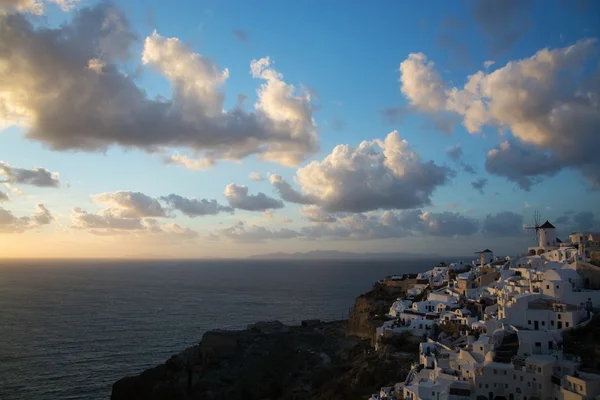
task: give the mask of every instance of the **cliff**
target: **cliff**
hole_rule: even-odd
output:
[[[361,295],[356,299],[355,304],[346,325],[346,332],[348,336],[355,336],[362,339],[368,339],[373,347],[375,343],[375,338],[376,328],[382,325],[386,319],[385,316],[396,299],[405,295],[408,290],[417,282],[413,279],[391,282],[390,283],[380,282],[375,283],[372,290]]]
[[[401,350],[415,354],[414,344],[402,341],[395,343],[395,347],[387,346],[386,352],[375,353],[364,341],[346,336],[343,321],[333,322],[309,321],[300,326],[286,326],[277,322],[255,324],[242,331],[212,331],[205,334],[200,343],[170,358],[166,363],[150,369],[137,376],[124,378],[113,384],[111,400],[180,400],[203,399],[209,400],[228,399],[336,400],[359,398],[378,390],[378,388],[404,379],[415,356],[390,352]]]

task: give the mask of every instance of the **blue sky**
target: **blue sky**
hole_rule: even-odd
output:
[[[124,42],[130,56],[103,59],[150,98],[174,99],[174,82],[165,71],[181,59],[176,56],[158,68],[160,53],[148,64],[141,62],[146,39],[155,32],[163,38],[177,38],[188,52],[203,55],[220,70],[229,69],[227,80],[217,88],[224,95],[223,110],[235,109],[239,93],[247,96],[243,107],[253,113],[262,80],[251,76],[250,61],[270,57],[269,70],[283,74],[282,82],[295,87],[294,97],[310,92],[310,118],[318,146],[302,152],[303,160],[294,166],[260,159],[261,151],[229,160],[219,155],[210,169],[195,170],[163,161],[173,153],[202,158],[206,148],[165,144],[158,152],[138,143],[124,148],[125,139],[104,140],[107,149],[51,148],[58,141],[41,122],[39,103],[27,102],[31,121],[16,126],[8,114],[0,117],[0,160],[12,170],[4,169],[8,199],[0,204],[12,217],[6,217],[0,256],[147,256],[168,257],[240,256],[278,251],[304,251],[314,249],[425,252],[456,255],[468,253],[479,246],[492,247],[495,242],[502,253],[521,251],[531,240],[518,229],[503,226],[500,233],[484,223],[488,214],[503,222],[503,211],[521,217],[513,220],[517,228],[529,222],[535,209],[547,220],[581,214],[577,221],[571,216],[559,230],[600,229],[600,195],[596,189],[598,164],[585,151],[598,149],[598,87],[560,79],[568,73],[598,81],[598,43],[584,47],[585,57],[550,75],[556,88],[547,93],[526,80],[522,86],[507,72],[502,78],[529,93],[532,110],[522,114],[516,101],[513,113],[518,119],[490,110],[478,132],[468,132],[464,124],[468,111],[456,111],[444,94],[444,105],[433,110],[421,100],[436,94],[425,89],[424,81],[415,81],[419,92],[410,94],[402,87],[400,65],[413,53],[423,53],[428,60],[415,66],[434,73],[433,83],[449,94],[452,87],[461,89],[478,70],[490,74],[546,48],[559,51],[600,35],[600,5],[592,1],[478,2],[367,2],[181,1],[138,1],[104,3],[104,18],[119,14],[119,21],[128,21],[136,40],[123,39],[119,23],[109,45]],[[296,179],[296,173],[312,161],[321,162],[340,143],[356,147],[363,141],[382,140],[395,129],[419,157],[419,169],[431,161],[445,172],[442,180],[424,189],[408,179],[397,196],[413,191],[422,197],[420,203],[369,202],[369,195],[338,188],[341,196],[350,194],[353,200],[331,199],[305,177],[304,184]],[[248,179],[251,172],[278,174],[299,193],[321,197],[298,204],[285,199],[283,208],[250,210],[242,208],[210,215],[186,216],[159,198],[173,193],[185,198],[214,199],[225,207],[231,201],[222,194],[228,184],[248,186],[250,195],[261,193],[278,200],[283,196],[268,179],[259,182]],[[139,205],[99,200],[94,194],[138,191],[165,208],[159,224],[174,224],[193,233],[168,238],[168,229],[155,237],[144,230],[123,230],[76,218],[72,210],[75,206],[105,219],[112,206],[120,219],[147,221],[158,216],[139,213],[133,218],[122,211]],[[15,12],[30,21],[38,34],[43,27],[58,31],[88,7],[99,7],[97,1],[74,2],[70,10],[47,1],[43,15],[35,15],[17,0],[0,22],[8,27]],[[566,130],[559,122],[538,122],[549,115],[532,106],[550,93],[557,95],[554,103],[572,107],[569,99],[591,87],[584,122]],[[380,217],[386,211],[399,214],[420,210],[420,225],[393,227],[393,233],[379,234],[380,226],[359,229],[349,218]],[[518,153],[509,152],[500,167],[490,166],[488,152],[506,141],[534,151],[523,166],[515,167]],[[59,185],[33,184],[13,169],[31,170],[36,166],[59,174]],[[23,69],[16,69],[14,81],[0,80],[0,93],[18,93],[28,81]],[[71,127],[69,120],[89,112],[76,101],[55,117]],[[307,220],[299,210],[310,205],[331,216],[328,224]],[[582,131],[572,137],[581,144],[562,154],[559,137],[574,128]],[[42,203],[52,215],[52,223],[35,224],[32,212]],[[64,82],[49,69],[38,89],[52,94],[54,82]],[[336,223],[345,229],[343,234],[309,235],[303,228],[317,225],[331,233]],[[529,138],[527,131],[515,130],[529,123],[544,125],[539,137]],[[451,135],[434,126],[440,117],[450,122]],[[504,112],[511,103],[487,93],[489,105],[496,100]],[[194,82],[194,69],[187,69],[180,82]],[[246,225],[233,235],[222,230],[242,222]],[[460,145],[461,157],[453,160],[447,149]],[[22,56],[26,63],[39,64],[33,51]],[[1,47],[16,50],[14,40],[0,39]],[[422,225],[447,224],[442,233]],[[383,114],[393,108],[399,116],[392,121]],[[349,185],[360,177],[343,171]],[[86,43],[91,46],[107,46],[96,38]],[[75,134],[86,136],[89,122]],[[471,184],[482,179],[482,193]],[[25,226],[14,218],[30,216]],[[465,172],[464,165],[472,166],[476,173]],[[533,185],[522,184],[521,177],[532,180]],[[266,236],[259,235],[258,228],[271,232]],[[160,136],[174,135],[168,128]]]

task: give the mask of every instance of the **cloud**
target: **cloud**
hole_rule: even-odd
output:
[[[54,218],[50,211],[42,204],[38,204],[36,207],[36,212],[32,215],[31,219],[35,226],[40,226],[47,225],[54,221]]]
[[[476,172],[475,168],[471,165],[463,161],[463,152],[462,147],[460,143],[456,144],[456,145],[448,147],[445,151],[449,158],[455,163],[464,171],[471,174],[475,174]]]
[[[129,61],[132,46],[137,39],[123,13],[109,4],[103,2],[91,8],[84,8],[74,13],[72,20],[55,28],[35,27],[21,14],[0,15],[0,47],[10,48],[9,52],[0,52],[3,75],[12,79],[0,81],[0,125],[22,124],[28,138],[39,141],[55,150],[103,151],[114,145],[152,152],[164,151],[170,148],[187,149],[212,162],[219,160],[239,160],[253,154],[262,159],[295,166],[317,150],[317,136],[310,93],[298,91],[283,81],[283,75],[271,67],[269,57],[251,61],[252,76],[263,81],[257,91],[258,99],[252,112],[236,107],[225,111],[223,86],[229,76],[229,70],[220,68],[210,59],[192,51],[176,38],[166,38],[155,32],[143,41],[142,63],[165,77],[171,85],[172,93],[170,99],[152,99],[136,84],[135,76],[121,72],[122,61]]]
[[[249,36],[246,30],[234,29],[231,31],[235,38],[241,42],[246,42],[249,40]]]
[[[194,198],[190,199],[174,194],[170,194],[170,195],[159,198],[164,201],[172,208],[181,212],[185,215],[192,218],[199,216],[212,215],[216,215],[222,212],[232,213],[234,212],[233,208],[221,205],[215,200],[200,199],[200,200]]]
[[[483,63],[483,65],[485,69],[489,69],[491,66],[495,64],[495,62],[494,61],[488,60]]]
[[[6,193],[2,191],[0,191],[0,202],[9,201],[11,199],[9,195]]]
[[[299,210],[300,214],[310,221],[313,222],[321,222],[325,223],[334,222],[338,219],[336,217],[323,211],[320,207],[313,205],[309,206],[304,206]]]
[[[573,230],[582,231],[586,231],[600,226],[600,221],[595,220],[595,213],[587,211],[583,211],[573,215],[572,219],[574,224]]]
[[[599,54],[595,39],[585,39],[565,48],[553,49],[542,49],[529,58],[510,62],[506,65],[491,72],[481,71],[471,74],[463,88],[447,87],[432,63],[421,53],[411,55],[402,63],[401,90],[415,109],[429,113],[455,113],[462,117],[465,128],[472,134],[479,133],[486,125],[512,134],[513,138],[507,140],[507,147],[488,154],[488,171],[508,178],[526,189],[547,175],[551,175],[564,168],[577,168],[593,187],[600,187],[600,163],[596,153],[600,145],[600,136],[596,134],[600,129],[600,69],[597,65]],[[498,156],[501,151],[506,159],[517,159],[508,153],[528,154],[529,160],[523,160],[518,168],[504,162],[494,166],[490,156]]]
[[[445,83],[436,68],[434,63],[428,60],[426,55],[422,53],[411,53],[406,60],[400,64],[401,77],[400,75],[401,91],[407,98],[411,106],[421,111],[426,112],[434,113],[444,109],[446,104],[447,99]]]
[[[490,47],[490,54],[493,56],[501,55],[513,47],[524,34],[528,31],[531,26],[532,1],[528,0],[478,0],[474,3],[473,14],[475,21],[479,24],[488,40]]]
[[[463,155],[463,151],[460,143],[453,146],[447,148],[445,151],[448,156],[452,161],[457,162],[461,161]]]
[[[103,236],[122,235],[149,236],[147,235],[162,235],[166,237],[170,237],[184,239],[192,239],[198,236],[197,232],[173,223],[165,224],[161,224],[157,219],[150,217],[143,218],[130,216],[125,216],[118,210],[111,208],[101,210],[97,213],[89,213],[79,207],[72,208],[72,229],[84,230],[91,234]]]
[[[381,214],[372,214],[366,213],[354,214],[339,218],[335,223],[322,223],[303,228],[302,232],[307,238],[314,239],[324,238],[364,240],[395,238],[418,235],[423,236],[442,236],[446,237],[459,236],[468,236],[477,232],[479,226],[477,220],[450,212],[434,213],[417,210],[409,210],[400,212],[386,211]]]
[[[109,231],[108,232],[127,230],[139,230],[143,229],[142,220],[139,218],[127,218],[114,213],[112,209],[101,210],[98,214],[89,213],[78,207],[72,208],[73,214],[73,227],[78,228],[92,230],[93,234],[95,230]]]
[[[29,230],[36,229],[53,222],[54,218],[48,209],[42,204],[38,204],[36,207],[36,211],[32,216],[16,217],[10,211],[0,207],[0,233],[21,233]]]
[[[0,15],[2,11],[11,12],[25,12],[37,15],[43,15],[45,12],[45,7],[44,3],[53,3],[60,7],[64,11],[70,11],[80,0],[7,0],[0,0]]]
[[[313,161],[304,167],[297,170],[296,179],[302,190],[297,192],[279,176],[271,176],[271,181],[283,199],[289,202],[318,205],[328,212],[361,212],[382,209],[408,209],[430,204],[430,197],[436,188],[446,183],[454,174],[449,168],[436,165],[432,161],[424,162],[412,149],[406,140],[402,139],[397,131],[393,131],[383,140],[364,141],[356,148],[346,145],[339,145],[321,161]]]
[[[103,193],[91,196],[94,201],[109,206],[109,214],[121,218],[132,219],[136,219],[148,217],[167,217],[166,212],[158,200],[148,196],[140,192],[126,191],[119,191],[111,193]]]
[[[488,214],[483,222],[482,231],[484,235],[499,237],[503,237],[523,235],[525,231],[523,228],[523,215],[508,211],[505,211],[494,214]]]
[[[268,196],[260,192],[255,195],[248,195],[248,187],[235,184],[229,184],[224,191],[224,195],[229,203],[230,206],[237,209],[241,209],[249,211],[265,211],[268,209],[278,209],[283,208],[284,205],[282,201]]]
[[[210,168],[214,166],[215,162],[213,160],[206,158],[192,159],[185,155],[173,155],[164,158],[164,163],[183,166],[186,168],[194,170],[205,170]]]
[[[6,163],[0,161],[0,176],[5,177],[1,182],[12,184],[23,184],[41,187],[59,187],[59,173],[52,173],[46,169],[36,167],[30,170],[29,169],[17,168],[12,167]]]
[[[393,124],[398,124],[403,122],[405,116],[410,113],[410,108],[403,106],[399,106],[397,107],[389,107],[385,108],[381,111],[381,115],[386,123]]]
[[[312,196],[305,195],[300,192],[296,190],[286,181],[280,175],[276,174],[272,174],[269,176],[269,180],[279,195],[284,201],[293,203],[302,204],[312,204],[317,203],[318,199]]]
[[[331,122],[330,124],[330,128],[335,131],[342,131],[346,129],[348,125],[347,121],[338,118],[334,118]]]
[[[570,220],[570,216],[566,215],[562,215],[564,216],[557,217],[555,221],[557,225],[566,225]]]
[[[254,181],[264,181],[265,179],[265,177],[261,174],[257,172],[253,172],[249,174],[249,179],[253,180]]]
[[[485,165],[486,171],[492,174],[505,177],[509,180],[516,183],[523,190],[529,191],[531,187],[542,180],[541,175],[551,176],[560,170],[560,165],[555,158],[550,154],[539,152],[532,146],[522,145],[516,142],[505,141],[495,148],[488,152]]]
[[[238,221],[236,224],[228,228],[218,229],[210,233],[208,237],[209,239],[214,240],[226,239],[241,242],[261,242],[269,240],[286,239],[293,239],[298,237],[299,233],[294,230],[285,228],[279,229],[270,229],[255,225],[247,226],[243,221]]]
[[[480,194],[484,195],[484,189],[488,182],[488,179],[482,178],[478,179],[478,180],[471,182],[471,186],[476,190],[480,192]]]
[[[238,241],[247,242],[293,238],[309,240],[367,240],[397,238],[410,236],[456,237],[469,236],[477,232],[479,228],[479,222],[474,219],[450,212],[434,213],[417,210],[408,210],[400,212],[386,211],[382,213],[368,213],[350,214],[331,220],[322,217],[322,222],[313,223],[298,230],[280,229],[269,229],[254,225],[248,228],[243,222],[239,222],[228,228],[216,230],[210,234],[208,238],[217,239],[225,238]],[[317,215],[318,210],[307,206],[302,214],[309,215]]]

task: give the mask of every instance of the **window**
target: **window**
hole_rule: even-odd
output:
[[[520,376],[520,381],[523,381],[523,376]]]
[[[554,326],[555,324],[554,320],[551,320],[550,322],[551,326]]]
[[[505,389],[508,389],[508,384],[505,384]]]
[[[513,374],[513,379],[516,380],[517,379],[515,374],[514,376]]]
[[[479,388],[482,388],[482,384],[480,382],[479,384]]]
[[[559,319],[560,320],[562,316],[560,315],[562,314],[557,314],[557,319]]]
[[[556,285],[556,289],[559,289],[559,285]]]
[[[538,367],[538,372],[541,373],[541,367]]]
[[[568,329],[569,325],[569,322],[565,322],[565,325]]]
[[[542,321],[541,325],[542,323],[542,326],[545,326],[545,321]]]
[[[549,289],[549,285],[546,285],[546,289],[550,290]]]
[[[531,320],[528,320],[528,324],[531,325]]]
[[[527,386],[530,387],[531,387],[531,382],[527,382]]]
[[[553,349],[553,343],[552,341],[548,341],[548,349]],[[560,366],[559,369],[560,371]]]
[[[490,386],[486,383],[485,386],[486,389]]]
[[[494,383],[494,388],[498,387],[497,386],[497,383]]]

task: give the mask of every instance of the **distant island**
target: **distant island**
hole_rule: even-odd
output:
[[[313,251],[288,253],[280,252],[251,256],[250,259],[278,259],[325,260],[337,259],[344,260],[366,260],[386,260],[409,259],[440,259],[439,255],[431,253],[427,254],[400,252],[385,253],[365,252],[367,253],[346,252],[334,250],[317,250]]]

